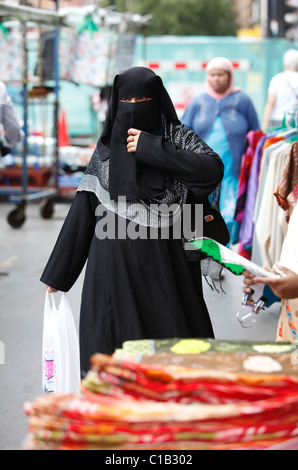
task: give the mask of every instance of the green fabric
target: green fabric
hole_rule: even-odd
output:
[[[200,251],[205,254],[209,257],[216,261],[234,274],[237,275],[242,275],[245,270],[240,264],[227,263],[222,260],[220,249],[217,243],[210,239],[201,239],[199,240],[195,240],[190,242]]]
[[[91,15],[87,15],[83,20],[81,24],[79,25],[78,29],[78,33],[80,34],[86,31],[91,33],[92,37],[94,33],[99,31],[99,29],[97,25],[94,22]]]
[[[0,22],[0,32],[8,41],[8,31],[6,27],[2,24]]]

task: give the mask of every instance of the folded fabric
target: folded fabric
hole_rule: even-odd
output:
[[[120,449],[129,445],[136,450],[141,446],[170,445],[174,449],[184,446],[192,450],[207,448],[213,445],[234,445],[234,447],[265,441],[278,441],[289,439],[297,435],[297,392],[284,397],[257,401],[254,405],[249,403],[220,405],[193,405],[144,401],[128,398],[107,397],[100,395],[86,395],[82,397],[68,397],[62,399],[55,395],[41,398],[35,402],[31,408],[27,407],[27,412],[30,416],[29,422],[30,444],[34,441],[44,446],[48,444],[52,448],[61,448],[65,445],[71,445],[79,449],[86,445],[92,448]]]
[[[82,395],[55,395],[43,396],[24,406],[28,417],[28,437],[24,448],[30,450],[195,450],[268,449],[275,446],[296,446],[298,430],[298,364],[293,360],[293,349],[288,345],[276,345],[271,354],[267,346],[259,344],[256,351],[251,347],[245,352],[204,351],[198,354],[161,353],[152,355],[144,355],[136,361],[120,355],[107,356],[96,353],[91,359],[92,368],[82,383]]]

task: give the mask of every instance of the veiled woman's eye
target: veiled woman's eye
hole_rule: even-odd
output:
[[[144,97],[139,97],[125,98],[125,97],[120,99],[121,102],[132,103],[134,103],[148,101],[152,100],[152,98]]]

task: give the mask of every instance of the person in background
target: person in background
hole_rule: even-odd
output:
[[[210,61],[207,66],[207,76],[206,91],[194,99],[187,108],[181,120],[183,124],[194,131],[216,152],[220,155],[225,167],[225,172],[221,192],[221,213],[228,227],[232,245],[238,241],[238,225],[234,220],[237,198],[238,187],[242,156],[245,150],[246,142],[246,137],[249,131],[256,130],[260,128],[256,111],[250,98],[235,85],[234,69],[231,61],[225,58],[218,57]]]
[[[8,95],[6,87],[4,83],[0,81],[0,122],[2,125],[4,133],[1,137],[0,142],[0,155],[4,156],[10,152],[21,139],[22,135],[21,127],[18,119],[15,112],[13,103],[11,99]]]
[[[279,127],[283,125],[286,112],[296,108],[298,108],[298,51],[294,49],[290,49],[285,53],[283,61],[284,63],[284,71],[274,76],[271,81],[269,86],[267,103],[265,108],[263,124],[262,125],[263,129],[266,129],[270,127]]]

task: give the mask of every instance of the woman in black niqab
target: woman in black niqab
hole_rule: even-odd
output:
[[[137,66],[115,77],[108,114],[103,131],[41,279],[51,291],[59,290],[67,292],[72,288],[87,261],[82,297],[80,319],[80,342],[82,375],[89,370],[90,356],[96,353],[111,354],[127,340],[198,337],[202,338],[215,337],[203,295],[200,260],[188,262],[181,239],[175,239],[170,230],[168,238],[160,237],[132,237],[118,233],[117,226],[133,227],[135,235],[141,226],[151,227],[152,203],[172,207],[173,202],[182,209],[186,202],[193,206],[211,200],[216,207],[218,201],[216,190],[223,176],[223,167],[220,157],[202,141],[198,135],[180,124],[172,103],[159,77],[147,68]],[[116,231],[110,236],[99,236],[98,227],[102,225],[107,214],[113,218]],[[132,128],[139,132],[135,152],[129,152],[127,147],[128,131]],[[140,102],[132,103],[130,99],[136,97],[143,98]],[[138,211],[131,210],[137,206]],[[160,231],[158,223],[155,228]]]
[[[127,144],[128,130],[132,128],[158,136],[163,136],[162,113],[169,122],[179,122],[172,102],[160,78],[150,69],[143,67],[135,67],[115,77],[111,99],[107,117],[100,141],[110,149],[110,171],[109,190],[111,199],[116,200],[120,195],[130,200],[152,197],[162,194],[165,188],[165,176],[163,172],[147,165],[138,165],[134,155],[127,153]],[[148,98],[138,102],[130,102],[129,100],[136,97]]]

